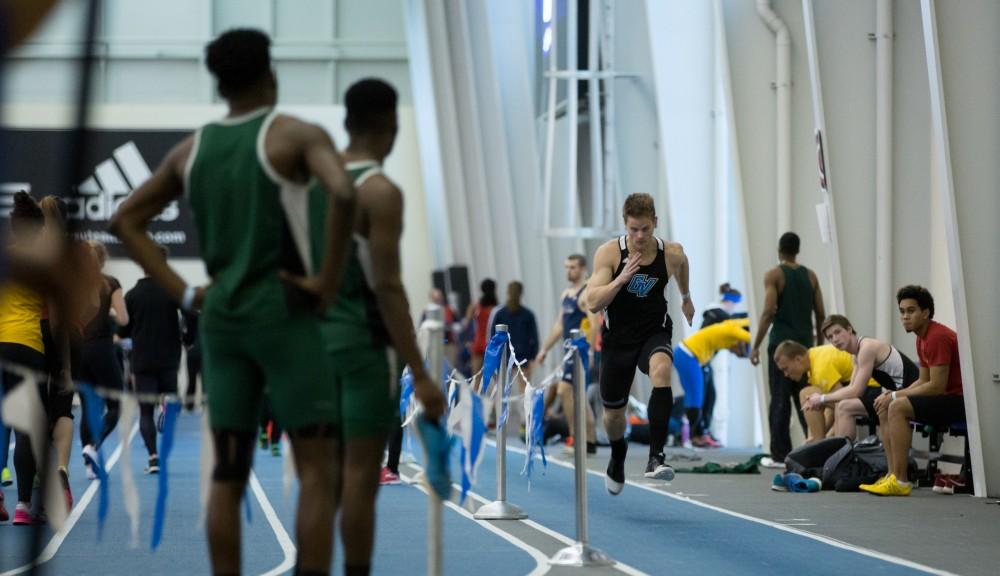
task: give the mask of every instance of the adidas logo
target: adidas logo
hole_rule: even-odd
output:
[[[76,196],[64,199],[67,204],[68,211],[67,215],[69,219],[93,222],[107,222],[132,191],[150,178],[151,172],[134,142],[130,141],[115,149],[111,158],[105,160],[97,166],[93,175],[78,186]],[[32,192],[31,183],[21,182],[0,183],[0,217],[8,218],[13,207],[13,196],[19,191]],[[155,220],[169,222],[175,221],[181,215],[177,202],[171,202]]]
[[[114,150],[112,157],[103,161],[97,166],[93,175],[78,186],[79,195],[73,198],[67,198],[68,215],[70,219],[90,221],[108,221],[133,189],[140,187],[151,176],[151,172],[134,142],[130,141]],[[156,219],[168,222],[176,220],[180,213],[177,203],[172,201]]]

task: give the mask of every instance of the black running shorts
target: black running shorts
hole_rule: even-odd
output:
[[[606,347],[602,350],[602,357],[600,375],[600,390],[604,406],[611,409],[622,408],[627,404],[636,369],[648,375],[650,360],[654,353],[666,353],[672,360],[673,354],[671,343],[672,337],[671,332],[661,331],[651,335],[640,346],[618,349],[613,349]]]

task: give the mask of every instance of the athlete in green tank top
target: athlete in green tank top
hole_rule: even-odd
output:
[[[799,391],[804,384],[786,377],[778,367],[774,356],[776,348],[784,341],[791,340],[808,347],[812,347],[814,327],[817,344],[822,344],[821,328],[825,315],[821,290],[815,274],[796,260],[800,246],[800,239],[795,233],[787,232],[779,239],[779,265],[765,273],[765,300],[751,354],[751,362],[756,366],[760,361],[760,347],[773,321],[775,327],[771,332],[768,350],[768,361],[770,456],[761,461],[765,467],[784,467],[784,460],[791,448],[789,423],[793,407],[805,433],[806,422],[799,406]]]
[[[330,352],[366,346],[385,347],[390,343],[382,316],[378,309],[372,272],[373,267],[368,240],[359,234],[354,233],[350,253],[334,303],[325,311],[324,321],[321,325],[326,349]],[[315,186],[310,190],[309,205],[309,217],[313,223],[311,239],[314,262],[318,262],[322,257],[322,239],[315,224],[325,219],[327,200],[320,187]],[[375,159],[348,162],[346,169],[356,188],[360,189],[369,178],[383,175],[381,166]]]
[[[814,304],[814,290],[810,278],[810,271],[803,265],[793,266],[783,263],[779,267],[783,274],[783,287],[778,296],[778,303],[774,318],[774,323],[770,337],[770,342],[776,344],[788,340],[793,340],[802,344],[807,347],[812,347],[814,335],[812,320],[812,315]]]
[[[297,537],[297,573],[329,573],[332,556],[332,531],[338,496],[330,489],[340,476],[336,461],[340,413],[339,398],[328,383],[332,373],[322,345],[318,315],[300,302],[312,296],[314,309],[334,296],[350,244],[350,230],[355,214],[355,192],[330,138],[323,128],[274,112],[278,89],[271,67],[268,36],[256,30],[240,29],[224,33],[206,48],[206,61],[230,110],[226,119],[208,124],[173,149],[150,178],[122,204],[110,227],[145,271],[188,311],[202,307],[201,332],[209,421],[217,454],[207,514],[207,527],[213,574],[240,573],[239,505],[248,479],[263,391],[267,389],[276,418],[290,435],[301,482]],[[147,233],[148,223],[172,201],[186,193],[193,209],[202,252],[211,281],[208,289],[191,287],[169,266]],[[326,230],[321,264],[311,256],[307,186],[314,177],[324,186],[332,206],[319,226]]]
[[[441,389],[430,380],[417,345],[405,290],[401,281],[399,245],[402,231],[403,199],[399,188],[381,172],[381,164],[392,149],[397,129],[395,90],[383,81],[368,78],[351,86],[344,97],[347,113],[345,124],[351,139],[344,153],[348,171],[358,191],[359,209],[353,230],[352,251],[336,298],[323,317],[322,331],[334,374],[330,386],[338,393],[344,439],[344,470],[342,524],[341,532],[345,554],[345,574],[368,574],[374,537],[375,497],[380,478],[382,456],[388,435],[399,428],[398,380],[400,371],[394,357],[409,365],[414,377],[414,394],[431,420],[439,418],[446,404]],[[310,195],[310,218],[321,219],[326,208],[322,194]]]

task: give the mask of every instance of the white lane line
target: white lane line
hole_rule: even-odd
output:
[[[0,576],[12,576],[30,571],[33,567],[50,561],[56,554],[68,535],[93,499],[97,492],[100,484],[96,481],[91,481],[83,495],[72,510],[62,528],[54,534],[36,560],[12,570],[0,574]],[[108,461],[106,471],[110,473],[122,455],[122,443],[120,442]],[[139,426],[137,421],[128,435],[130,442],[138,432]]]
[[[928,566],[899,557],[848,543],[831,537],[793,528],[786,525],[758,518],[657,489],[626,479],[626,484],[666,497],[685,502],[721,513],[767,526],[816,541],[834,547],[916,570],[939,576],[958,576],[957,574]],[[555,458],[548,460],[566,469],[575,470],[573,465],[559,460]],[[507,449],[526,456],[526,451],[519,447],[507,445]],[[588,474],[603,478],[605,474],[588,468]],[[493,440],[486,440],[490,444],[496,446]]]
[[[536,568],[527,576],[542,576],[548,572],[550,568],[547,557],[538,549],[493,525],[492,523],[475,519],[473,514],[449,500],[444,500],[444,504],[466,518],[494,533],[529,554],[536,563]],[[401,473],[400,477],[409,485],[427,494],[427,490],[420,482],[414,482],[412,478]]]
[[[561,533],[547,527],[530,519],[520,519],[518,521],[550,537],[567,545],[571,546],[576,544],[575,540]],[[647,576],[647,574],[631,566],[616,560],[613,567],[631,576]],[[483,504],[491,503],[492,501],[471,490],[470,490],[467,495]],[[460,491],[461,487],[454,483],[451,485]]]
[[[251,470],[249,481],[250,486],[269,523],[284,554],[284,559],[278,566],[266,572],[261,576],[277,576],[285,573],[294,568],[296,560],[296,547],[277,515],[258,480],[255,472]]]

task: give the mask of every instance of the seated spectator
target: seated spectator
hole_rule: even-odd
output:
[[[933,297],[926,288],[910,285],[900,289],[896,295],[903,326],[906,331],[916,334],[916,347],[920,366],[918,379],[907,388],[884,393],[874,401],[883,431],[883,440],[890,473],[874,484],[859,486],[862,490],[881,496],[908,496],[912,487],[907,470],[908,456],[912,441],[911,420],[930,425],[948,425],[965,422],[965,407],[956,331],[932,320],[935,312]]]
[[[852,358],[850,354],[840,351],[830,344],[808,348],[797,342],[789,340],[783,342],[775,349],[774,360],[777,367],[790,380],[797,383],[800,402],[804,403],[813,394],[830,394],[850,382],[853,370]],[[805,412],[808,432],[806,444],[818,441],[826,437],[834,422],[834,412],[831,406],[820,411],[816,410]],[[872,379],[868,386],[879,386]]]
[[[831,405],[835,405],[835,435],[854,439],[856,435],[856,416],[867,416],[872,423],[879,421],[873,404],[883,389],[890,392],[904,389],[917,380],[918,370],[913,361],[893,346],[874,338],[858,336],[847,317],[835,314],[828,317],[822,325],[823,335],[836,349],[852,354],[854,367],[850,384],[846,387],[828,394],[813,393],[803,405],[804,410],[820,410]],[[868,386],[870,379],[875,380],[881,387]]]

